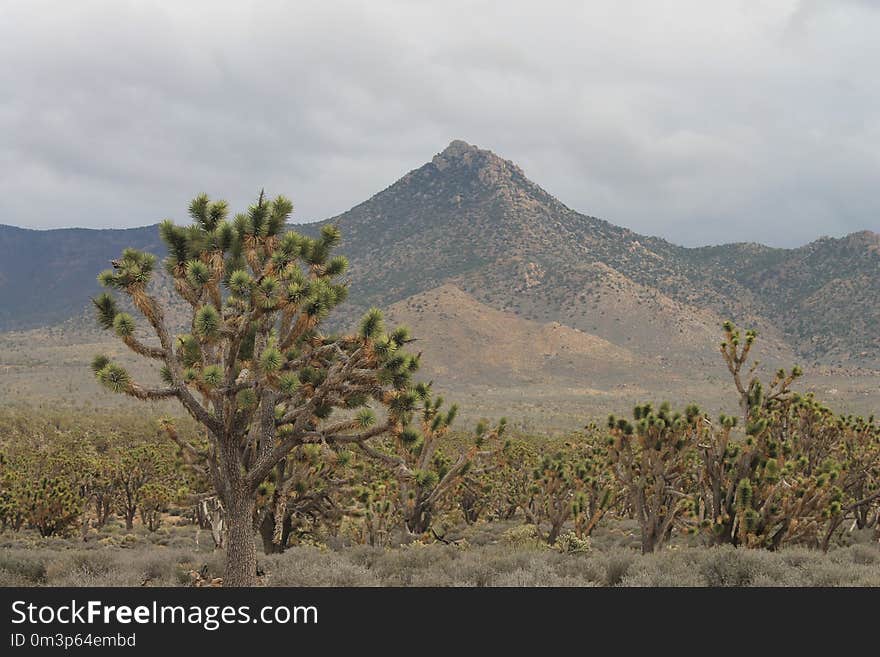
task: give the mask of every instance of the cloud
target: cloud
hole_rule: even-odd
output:
[[[299,221],[322,219],[348,209],[427,160],[454,138],[462,138],[518,162],[529,176],[574,209],[684,244],[746,240],[793,246],[822,235],[880,228],[874,189],[880,169],[880,88],[871,69],[880,54],[880,14],[867,2],[702,2],[698,0],[593,2],[339,2],[163,2],[96,0],[73,3],[11,0],[0,8],[0,58],[13,64],[0,69],[0,222],[33,227],[142,225],[169,216],[182,219],[188,199],[201,189],[243,207],[262,187],[294,197]]]

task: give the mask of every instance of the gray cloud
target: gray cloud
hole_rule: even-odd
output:
[[[778,245],[797,245],[821,235],[880,228],[875,190],[880,166],[880,85],[872,68],[880,55],[880,13],[866,0],[705,2],[701,0],[590,2],[295,2],[94,0],[74,3],[7,0],[0,12],[0,222],[32,227],[141,225],[169,216],[183,219],[186,201],[200,189],[244,207],[261,187],[293,196],[299,221],[322,219],[346,210],[426,161],[453,138],[462,138],[519,163],[531,178],[579,211],[687,245],[750,239]]]

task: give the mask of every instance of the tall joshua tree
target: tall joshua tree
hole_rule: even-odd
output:
[[[692,486],[692,456],[704,424],[704,419],[696,406],[689,405],[683,414],[673,413],[666,402],[656,409],[650,404],[636,406],[633,413],[635,424],[614,416],[609,416],[608,425],[610,431],[609,450],[610,467],[628,497],[641,530],[642,552],[649,553],[661,548],[669,538],[676,523],[681,520],[686,510],[687,492]]]
[[[430,397],[430,384],[418,384],[423,404],[419,414],[419,421],[395,434],[393,453],[365,446],[364,450],[378,461],[394,469],[398,482],[398,504],[407,531],[415,536],[429,531],[440,503],[454,492],[457,486],[468,473],[479,474],[494,466],[487,462],[496,455],[507,422],[505,418],[501,418],[496,426],[490,429],[485,422],[478,423],[473,435],[471,445],[454,456],[443,451],[441,444],[447,436],[458,410],[455,404],[443,412],[441,397]]]
[[[123,367],[101,354],[91,363],[97,379],[110,390],[145,400],[175,399],[206,429],[207,449],[198,448],[171,429],[168,433],[192,462],[204,468],[228,513],[226,585],[245,586],[256,584],[256,553],[253,522],[258,490],[273,470],[298,446],[315,444],[327,449],[366,448],[367,441],[383,434],[400,435],[426,388],[413,386],[411,379],[419,360],[403,352],[406,331],[384,332],[381,313],[369,310],[355,334],[332,337],[319,331],[322,322],[347,296],[346,258],[331,255],[341,236],[337,228],[327,225],[315,239],[285,229],[293,204],[282,196],[268,202],[261,193],[257,203],[228,222],[226,202],[199,195],[188,207],[194,224],[183,228],[166,219],[158,229],[170,252],[164,264],[177,294],[190,306],[190,332],[174,336],[168,326],[166,309],[148,289],[156,264],[155,256],[129,248],[97,280],[106,287],[124,293],[144,319],[155,340],[145,342],[132,315],[120,309],[110,292],[93,299],[101,327],[113,331],[135,354],[161,362],[162,386],[150,387],[134,381]],[[341,419],[330,419],[339,408],[345,410]],[[380,421],[369,405],[381,407]]]
[[[744,339],[736,326],[730,320],[723,322],[724,340],[719,347],[726,365],[733,378],[739,396],[742,415],[747,424],[751,422],[757,414],[772,404],[785,399],[790,395],[790,385],[803,375],[803,370],[798,366],[793,367],[789,373],[781,369],[777,371],[775,378],[771,381],[768,389],[764,390],[760,381],[754,374],[761,362],[754,361],[745,374],[742,369],[749,362],[749,355],[758,334],[754,329],[746,330]],[[743,373],[749,378],[747,382],[743,380]]]

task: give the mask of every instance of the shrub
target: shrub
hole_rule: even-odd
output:
[[[560,552],[572,554],[580,554],[589,552],[591,548],[591,541],[589,537],[578,537],[576,533],[572,532],[567,532],[562,534],[558,537],[554,546]]]
[[[526,524],[513,527],[505,531],[502,535],[502,542],[509,545],[521,547],[537,547],[542,543],[537,528],[532,524]]]

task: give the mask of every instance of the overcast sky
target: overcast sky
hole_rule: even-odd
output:
[[[318,220],[343,212],[430,159],[456,137],[517,162],[531,178],[569,206],[635,230],[690,245],[745,240],[788,246],[863,229],[880,230],[880,11],[871,0],[657,0],[456,2],[452,1],[272,1],[0,0],[0,223],[36,228],[136,226],[170,217],[185,221],[186,202],[200,190],[244,207],[261,188],[293,197],[298,221]]]

